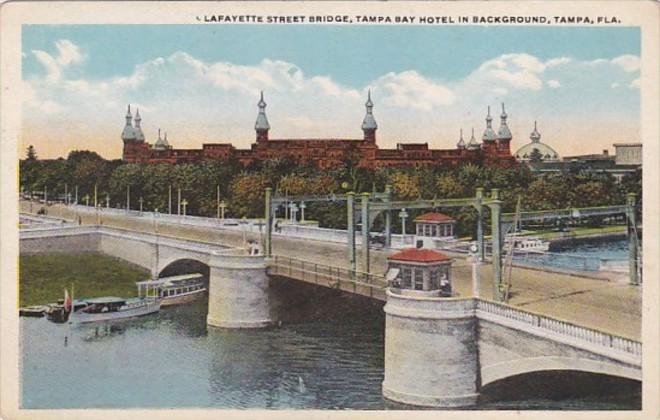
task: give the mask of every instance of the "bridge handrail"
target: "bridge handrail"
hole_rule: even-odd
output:
[[[571,322],[554,318],[520,309],[496,302],[482,299],[478,299],[477,310],[516,321],[524,323],[559,334],[567,336],[581,341],[585,341],[591,344],[613,349],[617,351],[630,354],[640,358],[642,354],[642,343],[628,338],[605,332],[577,325]]]
[[[388,286],[384,276],[371,273],[328,265],[298,258],[278,255],[271,256],[269,264],[277,266],[282,268],[310,274],[326,276],[338,280],[353,283],[360,285],[384,289]],[[299,267],[294,267],[294,264],[299,264]],[[367,281],[361,281],[357,279],[364,279]]]

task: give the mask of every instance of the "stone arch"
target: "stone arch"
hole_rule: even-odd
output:
[[[641,369],[638,368],[610,362],[591,359],[554,356],[527,358],[497,363],[492,365],[482,367],[481,372],[481,386],[514,376],[529,373],[547,371],[578,371],[611,376],[641,381]]]
[[[193,258],[179,258],[167,261],[158,268],[158,277],[165,277],[193,273],[200,273],[204,275],[204,282],[208,285],[210,269],[209,265],[204,261]]]

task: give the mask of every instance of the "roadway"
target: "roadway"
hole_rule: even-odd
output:
[[[590,278],[588,273],[572,274],[560,273],[517,267],[512,267],[510,279],[512,290],[509,304],[516,307],[605,332],[636,340],[641,340],[642,288],[631,286],[621,281],[610,281],[602,278]],[[162,235],[228,246],[242,246],[245,238],[260,241],[259,234],[241,232],[240,230],[160,223],[156,226],[152,217],[130,217],[104,214],[100,210],[98,220],[103,225],[153,233],[155,229]],[[347,268],[346,248],[343,244],[284,237],[273,234],[273,253],[333,266]],[[472,295],[471,265],[463,258],[456,257],[453,270],[453,289],[463,296]],[[93,213],[77,212],[62,205],[50,205],[47,215],[72,220],[80,219],[81,224],[97,224],[97,215]],[[482,264],[480,268],[480,297],[492,299],[493,293],[492,268],[490,264]],[[393,252],[374,249],[371,253],[372,272],[382,274],[386,267],[386,257]],[[30,203],[21,201],[21,212],[30,212]],[[32,210],[36,211],[42,206],[34,203]],[[358,262],[363,259],[358,249]],[[504,275],[505,279],[509,278],[507,269]]]

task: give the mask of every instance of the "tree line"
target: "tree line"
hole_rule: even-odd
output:
[[[79,203],[85,203],[83,197],[88,196],[91,204],[96,186],[99,204],[105,207],[108,196],[112,208],[126,208],[127,190],[132,209],[138,209],[141,197],[144,211],[168,212],[169,195],[172,190],[172,212],[177,212],[176,202],[179,189],[187,204],[186,214],[216,217],[218,196],[226,205],[226,217],[244,218],[263,217],[265,188],[270,187],[279,195],[317,195],[382,191],[390,184],[395,200],[474,197],[476,187],[484,187],[486,195],[492,188],[499,188],[504,212],[514,212],[519,196],[522,210],[541,210],[574,207],[586,207],[624,204],[626,192],[635,192],[641,201],[641,170],[618,182],[610,175],[576,171],[541,175],[534,174],[525,164],[509,169],[483,167],[470,164],[455,167],[440,166],[419,168],[362,168],[349,161],[332,170],[321,170],[313,166],[303,165],[290,158],[259,161],[245,167],[235,159],[199,161],[195,163],[167,164],[131,164],[118,160],[107,160],[92,151],[71,151],[66,159],[39,160],[32,146],[20,162],[20,186],[23,193],[40,193],[47,188],[49,201],[64,198],[65,188],[72,198],[77,185]],[[342,228],[346,226],[345,203],[307,203],[306,219],[319,221],[321,226]],[[466,234],[473,230],[476,213],[473,209],[442,209],[458,220],[459,230]],[[395,231],[401,227],[397,215],[393,217]],[[411,219],[423,211],[409,211]],[[284,211],[280,210],[277,217],[283,217]],[[376,221],[376,230],[382,222]]]

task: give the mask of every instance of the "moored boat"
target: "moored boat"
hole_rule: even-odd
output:
[[[36,305],[27,307],[19,308],[19,316],[28,317],[42,317],[45,315],[45,311],[49,308],[45,305]]]
[[[141,297],[143,289],[153,289],[153,295],[159,299],[162,306],[174,305],[188,303],[198,299],[204,295],[207,290],[203,281],[203,275],[198,273],[167,277],[151,280],[137,282],[138,293]]]
[[[117,320],[142,316],[158,312],[160,308],[160,300],[148,297],[134,298],[102,297],[87,300],[87,306],[79,310],[74,312],[73,321],[77,323],[85,323]]]
[[[523,236],[507,236],[505,240],[507,244],[513,244],[513,252],[519,252],[540,253],[547,252],[549,249],[550,242],[541,239],[537,237]]]

